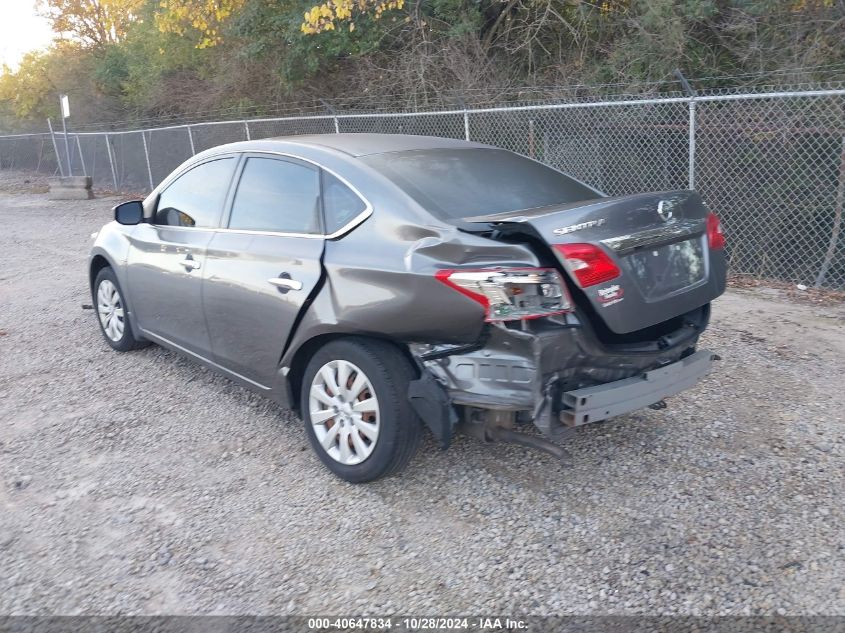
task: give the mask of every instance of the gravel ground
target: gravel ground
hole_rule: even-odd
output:
[[[227,613],[360,613],[845,614],[843,504],[845,312],[842,305],[810,306],[786,301],[781,290],[765,288],[730,292],[715,304],[713,325],[702,343],[726,359],[700,387],[672,400],[667,411],[646,411],[580,430],[568,445],[576,463],[567,470],[547,456],[508,445],[486,447],[462,437],[445,453],[428,440],[403,476],[355,487],[333,478],[311,453],[302,425],[288,412],[157,346],[129,354],[113,353],[101,339],[93,312],[80,310],[89,301],[85,265],[90,233],[108,220],[113,199],[58,204],[19,189],[0,198],[0,614]]]

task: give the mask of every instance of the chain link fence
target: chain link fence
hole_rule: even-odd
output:
[[[139,194],[150,190],[179,164],[199,152],[222,143],[287,135],[356,132],[421,134],[478,141],[516,151],[565,171],[612,196],[651,191],[693,188],[699,191],[709,206],[721,216],[728,241],[732,272],[830,288],[845,288],[845,237],[840,237],[845,196],[845,89],[679,96],[411,112],[332,112],[328,114],[187,124],[132,131],[71,133],[66,142],[62,135],[38,134],[0,136],[0,169],[91,175],[98,187]]]

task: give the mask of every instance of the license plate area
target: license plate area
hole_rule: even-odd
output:
[[[644,298],[648,301],[660,299],[697,285],[706,279],[706,264],[703,237],[699,236],[694,238],[657,247],[640,250],[625,257],[626,267],[639,287]]]

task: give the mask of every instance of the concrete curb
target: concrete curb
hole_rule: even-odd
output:
[[[93,199],[92,180],[91,176],[71,176],[69,177],[60,177],[48,179],[49,190],[48,194],[48,198],[52,200],[70,200]]]

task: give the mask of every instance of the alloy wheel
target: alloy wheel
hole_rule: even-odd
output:
[[[121,298],[116,286],[109,279],[104,279],[99,283],[97,294],[97,308],[99,317],[103,330],[108,338],[112,341],[117,342],[123,338],[125,324],[124,309],[122,303]]]

